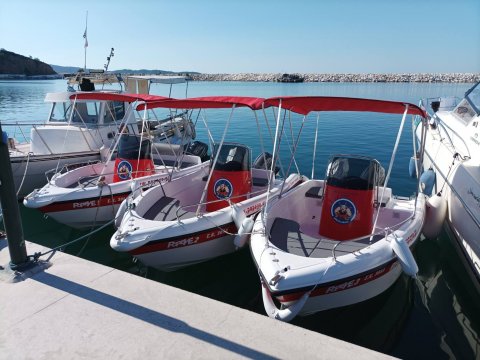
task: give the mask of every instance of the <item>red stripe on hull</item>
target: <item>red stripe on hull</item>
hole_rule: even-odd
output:
[[[331,294],[342,291],[351,289],[365,284],[375,280],[389,273],[395,263],[396,262],[392,262],[385,267],[363,275],[357,278],[352,279],[348,281],[340,282],[326,286],[320,287],[315,288],[309,296],[312,297]],[[305,292],[298,292],[277,296],[277,299],[282,302],[289,302],[298,300]]]
[[[122,193],[111,196],[107,194],[101,198],[91,198],[83,200],[76,200],[61,202],[53,203],[43,207],[41,207],[38,209],[44,213],[46,213],[75,210],[79,210],[120,204],[123,200],[127,198],[130,193]]]
[[[135,255],[175,249],[199,244],[218,239],[227,235],[225,232],[232,233],[237,233],[237,228],[234,222],[221,226],[218,228],[211,228],[202,232],[187,234],[183,236],[179,236],[162,240],[152,243],[148,243],[140,247],[129,252],[130,254]]]

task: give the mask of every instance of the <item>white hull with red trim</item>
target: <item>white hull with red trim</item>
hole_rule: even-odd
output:
[[[175,270],[196,263],[205,261],[223,255],[234,252],[236,248],[234,241],[237,230],[233,212],[245,216],[250,216],[261,210],[265,203],[267,195],[267,181],[272,172],[261,169],[252,169],[253,181],[253,187],[247,199],[215,211],[206,212],[205,203],[201,205],[197,217],[197,211],[205,184],[207,172],[203,174],[189,174],[165,184],[161,187],[153,187],[129,202],[121,224],[110,240],[111,247],[117,251],[130,253],[146,265],[165,271]],[[285,181],[285,189],[291,188],[303,181],[303,177],[295,174],[288,177]],[[277,195],[284,181],[275,179],[269,196]],[[256,186],[256,179],[266,180],[259,181]],[[182,187],[178,185],[181,181]]]
[[[375,232],[389,235],[376,235],[370,243],[369,236],[357,241],[340,241],[324,238],[319,235],[319,220],[322,210],[323,198],[314,194],[321,194],[325,182],[320,180],[310,180],[287,192],[282,198],[273,200],[267,207],[268,219],[263,212],[257,216],[250,241],[251,253],[258,268],[264,289],[264,300],[266,309],[270,316],[284,320],[281,312],[294,305],[307,293],[308,298],[297,314],[293,314],[287,321],[298,315],[307,315],[320,311],[353,304],[369,299],[385,291],[396,281],[407,264],[400,265],[398,257],[406,254],[395,254],[393,243],[401,238],[409,248],[414,244],[422,229],[425,211],[425,200],[423,195],[419,195],[415,204],[415,199],[399,199],[391,196],[391,190],[387,188],[383,197]],[[282,311],[269,306],[269,297],[274,298],[283,306]]]
[[[80,167],[69,171],[63,174],[58,174],[53,177],[48,184],[25,197],[24,206],[38,209],[48,216],[63,224],[76,228],[88,228],[105,224],[114,219],[120,205],[131,192],[132,182],[136,180],[136,186],[141,189],[169,181],[170,177],[174,179],[190,172],[203,172],[203,169],[208,167],[208,163],[202,163],[199,157],[185,154],[182,158],[187,167],[175,170],[171,166],[155,165],[155,174],[123,181],[114,182],[115,160],[107,163],[98,163]],[[170,163],[178,160],[177,156],[169,155],[157,155],[153,154],[154,163]]]

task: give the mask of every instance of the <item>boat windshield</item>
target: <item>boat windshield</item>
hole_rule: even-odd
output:
[[[71,103],[69,102],[54,102],[52,106],[52,109],[50,115],[49,121],[52,122],[68,122],[70,117],[71,107]]]
[[[332,158],[327,171],[327,184],[330,185],[347,189],[362,190],[371,190],[377,185],[383,183],[384,171],[379,162],[374,159],[366,157],[349,155],[348,156],[338,155]]]
[[[53,104],[53,105],[49,121],[54,122],[68,122],[71,120],[72,123],[76,123],[88,125],[89,124],[98,124],[99,116],[100,103],[94,102],[88,102],[78,103],[74,105],[69,102],[58,102]],[[120,115],[118,110],[115,109],[114,112]],[[71,113],[74,108],[73,117]],[[110,119],[111,122],[114,119]]]
[[[466,93],[466,97],[469,102],[472,106],[477,114],[480,114],[480,82],[479,82],[470,90]]]

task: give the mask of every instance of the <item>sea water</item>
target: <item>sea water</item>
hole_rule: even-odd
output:
[[[405,359],[417,359],[480,358],[480,298],[453,247],[451,237],[443,231],[438,239],[419,241],[413,252],[420,268],[418,278],[414,280],[403,276],[386,292],[370,300],[355,305],[323,312],[309,317],[294,319],[294,324]],[[109,246],[109,240],[114,228],[107,228],[89,237],[84,241],[64,248],[66,252],[253,311],[264,314],[258,274],[247,249],[175,272],[165,273],[143,266],[127,255],[114,252]],[[298,170],[309,177],[314,166],[314,176],[323,179],[329,156],[336,153],[350,153],[376,157],[387,170],[402,116],[366,113],[329,113],[321,113],[318,119],[318,136],[315,162],[312,155],[317,123],[317,117],[309,117],[304,125],[291,171]],[[473,84],[413,83],[302,83],[298,84],[247,82],[189,82],[188,86],[173,85],[171,96],[177,98],[220,95],[265,97],[284,96],[334,96],[357,97],[408,102],[416,104],[422,98],[445,96],[462,96]],[[67,88],[64,80],[47,80],[43,81],[0,81],[0,122],[44,122],[48,116],[49,106],[44,100],[46,92],[63,91]],[[270,123],[266,124],[262,115],[258,117],[262,141],[257,134],[257,122],[249,109],[237,109],[232,116],[226,140],[244,143],[251,147],[254,159],[263,149],[271,151],[270,132],[274,131],[274,114],[271,108],[266,110]],[[38,211],[20,206],[26,239],[51,247],[59,246],[88,232],[71,229],[41,215]],[[408,176],[409,157],[413,154],[411,117],[407,117],[389,183],[396,195],[409,196],[415,192],[416,181]],[[208,110],[198,118],[197,139],[207,142],[207,135],[199,119],[205,119],[214,138],[220,139],[231,110]],[[296,134],[301,127],[302,117],[297,116],[286,121],[284,132]],[[282,144],[282,163],[286,169],[289,163],[289,146],[294,147],[296,136],[291,136],[289,142]],[[168,85],[152,84],[151,93],[168,96],[170,91]]]

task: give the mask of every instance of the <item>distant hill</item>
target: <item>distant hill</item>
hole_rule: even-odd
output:
[[[189,74],[200,74],[197,72],[191,72],[187,71],[181,72],[175,72],[163,70],[154,70],[142,69],[138,70],[126,69],[121,69],[117,70],[109,70],[109,72],[118,74],[143,75],[166,75]],[[80,67],[52,65],[51,66],[57,73],[62,74],[69,74],[76,73]]]
[[[0,75],[5,75],[38,76],[53,75],[57,75],[57,73],[53,70],[51,66],[43,62],[38,59],[24,56],[8,51],[4,49],[0,49]]]
[[[75,73],[81,68],[79,67],[67,66],[63,66],[50,64],[50,65],[53,69],[53,70],[59,74],[68,74]]]

